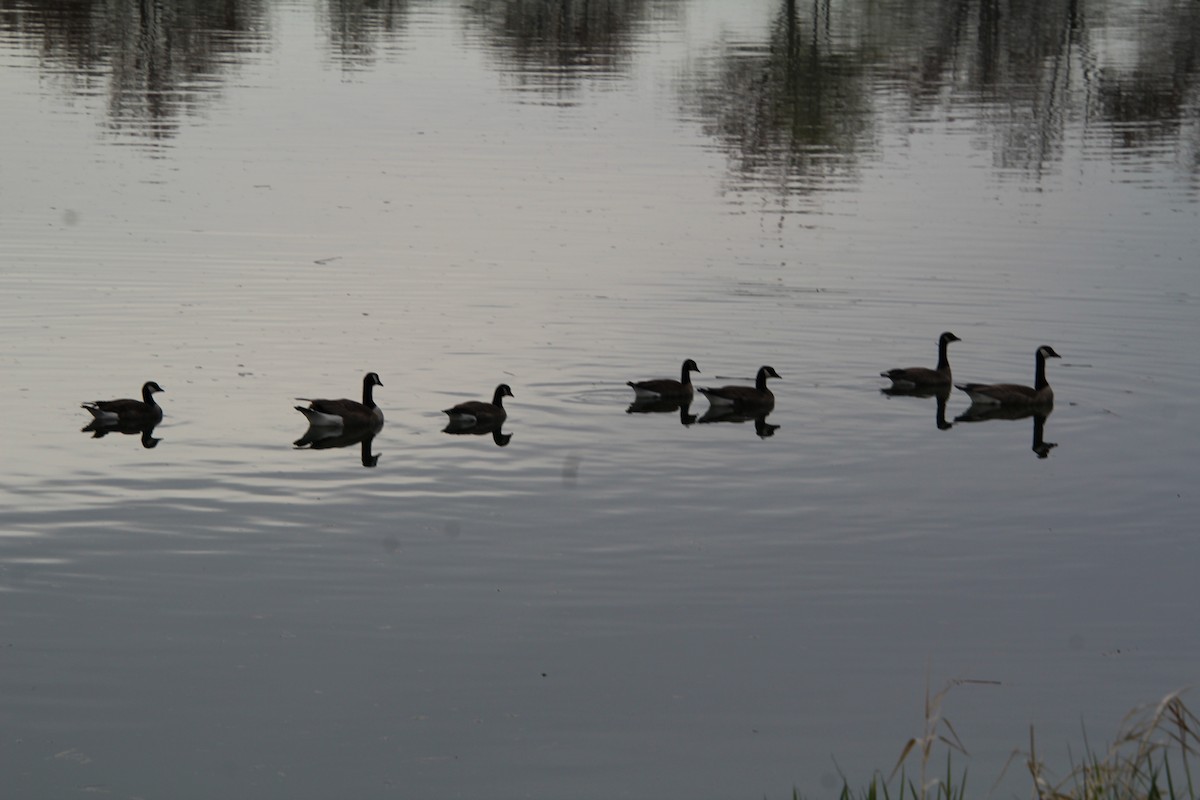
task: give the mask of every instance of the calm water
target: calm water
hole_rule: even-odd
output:
[[[6,797],[692,797],[821,797],[892,767],[906,739],[921,734],[924,691],[958,680],[942,707],[970,752],[970,787],[984,794],[1035,726],[1041,757],[1062,774],[1069,749],[1107,742],[1128,710],[1196,681],[1200,350],[1200,7],[1193,3],[720,2],[231,2],[74,4],[0,1],[0,399],[7,410],[0,480],[0,761]],[[1048,368],[1058,403],[1039,433],[1033,419],[962,422],[967,400],[883,396],[881,369],[933,362],[940,331],[960,335],[950,354],[957,379],[1032,382],[1034,349],[1046,342],[1064,356]],[[761,363],[778,369],[777,407],[764,424],[692,421],[678,413],[630,414],[626,380],[675,376],[684,357],[698,360],[700,385],[749,381]],[[293,397],[357,396],[364,372],[378,371],[387,424],[372,441],[322,449],[294,448],[306,428]],[[166,388],[156,443],[117,433],[91,439],[81,401],[133,395],[150,378]],[[489,394],[500,381],[514,387],[504,448],[488,436],[447,436],[440,408]],[[1014,766],[996,793],[1025,796],[1030,783]]]

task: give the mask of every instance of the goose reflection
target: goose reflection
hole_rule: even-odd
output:
[[[697,421],[702,424],[711,423],[741,423],[753,421],[756,435],[763,439],[772,437],[781,426],[766,422],[769,413],[758,412],[727,406],[711,406]]]
[[[678,412],[680,423],[686,427],[696,423],[697,416],[690,413],[691,399],[640,399],[633,402],[626,410],[626,414],[649,414]]]
[[[1032,417],[1032,450],[1039,459],[1046,459],[1053,448],[1058,447],[1057,443],[1045,441],[1044,436],[1045,423],[1053,408],[1037,407],[1010,407],[990,405],[972,404],[965,412],[956,418],[954,422],[981,422],[991,420],[1019,420]]]
[[[950,393],[950,386],[923,388],[905,388],[892,386],[880,389],[881,393],[890,397],[903,396],[921,398],[935,398],[936,403],[935,418],[935,425],[938,430],[949,430],[955,424],[946,420],[946,408]]]
[[[139,435],[142,447],[148,449],[155,448],[162,439],[152,436],[157,423],[141,424],[133,422],[110,422],[99,419],[95,419],[86,426],[82,428],[80,432],[91,433],[93,439],[103,438],[111,433],[118,433],[126,435]]]
[[[502,447],[507,446],[512,437],[512,433],[504,433],[501,429],[505,420],[481,422],[474,422],[452,419],[441,432],[452,435],[464,435],[485,436],[490,434],[496,446]]]
[[[310,425],[303,436],[292,443],[296,449],[318,450],[349,447],[357,444],[361,444],[361,462],[363,467],[371,468],[377,465],[380,454],[372,453],[373,438],[383,429],[383,422],[376,425],[364,425],[335,428],[318,425]]]

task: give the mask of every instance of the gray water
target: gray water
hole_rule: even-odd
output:
[[[1130,709],[1197,681],[1196,610],[1200,251],[1200,21],[1195,3],[1060,3],[496,2],[20,3],[0,4],[0,394],[6,412],[0,485],[0,767],[5,797],[748,797],[825,796],[891,769],[908,738],[922,734],[924,693],[953,684],[940,710],[963,739],[972,792],[1024,796],[1030,781],[1006,760],[1036,729],[1040,756],[1061,776],[1087,737],[1102,747]],[[961,336],[950,352],[956,380],[1032,382],[1034,349],[1049,343],[1064,357],[1048,366],[1057,401],[1038,438],[1034,419],[961,421],[968,400],[884,396],[882,369],[934,363],[941,330]],[[779,370],[776,408],[763,423],[706,422],[700,396],[687,415],[630,413],[627,380],[676,376],[685,357],[700,363],[699,385],[749,382],[762,363]],[[357,396],[365,372],[379,372],[386,425],[365,447],[295,448],[306,427],[293,398]],[[146,379],[160,382],[165,418],[150,436],[84,433],[83,401],[135,395]],[[440,408],[489,395],[500,381],[513,386],[503,448],[490,436],[447,436]]]

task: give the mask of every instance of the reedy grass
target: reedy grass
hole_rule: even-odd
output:
[[[1052,782],[1044,766],[1037,757],[1034,733],[1031,728],[1027,766],[1033,779],[1038,800],[1197,800],[1198,796],[1191,765],[1200,753],[1200,721],[1182,700],[1182,692],[1173,692],[1155,704],[1136,708],[1126,716],[1116,739],[1102,755],[1087,747],[1085,733],[1085,754],[1060,782]]]
[[[1157,703],[1136,708],[1124,717],[1115,741],[1101,752],[1092,748],[1084,731],[1084,755],[1080,760],[1069,754],[1070,768],[1064,777],[1055,781],[1038,756],[1034,731],[1031,725],[1028,751],[1014,750],[991,789],[983,797],[990,797],[1013,762],[1023,761],[1032,779],[1032,797],[1038,800],[1200,800],[1193,774],[1193,765],[1200,753],[1200,719],[1183,703],[1182,692],[1172,692]],[[962,682],[952,682],[935,694],[926,691],[923,733],[906,741],[895,766],[887,777],[876,771],[866,788],[855,791],[839,768],[842,786],[837,800],[967,800],[967,769],[956,775],[953,764],[954,753],[969,756],[952,723],[941,713],[942,702],[950,689]],[[945,748],[945,771],[931,769],[939,745]],[[916,779],[908,774],[909,762],[915,758]],[[797,789],[793,789],[792,800],[803,800]]]

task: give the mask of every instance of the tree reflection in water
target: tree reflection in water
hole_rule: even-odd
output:
[[[731,186],[801,197],[858,180],[861,161],[876,154],[881,119],[918,126],[960,118],[976,120],[971,135],[991,154],[996,168],[1036,179],[1061,163],[1066,136],[1084,136],[1087,155],[1135,164],[1166,159],[1195,178],[1200,171],[1200,128],[1193,124],[1200,111],[1200,4],[1082,3],[1077,0],[1017,3],[994,0],[859,0],[835,5],[828,0],[781,0],[762,38],[743,41],[726,36],[704,52],[689,54],[677,86],[682,113],[720,143],[729,157]],[[34,50],[45,77],[64,86],[67,95],[106,95],[106,128],[118,134],[166,144],[186,118],[212,102],[254,56],[274,48],[266,0],[111,0],[105,3],[30,0],[0,3],[0,30],[6,46]],[[463,46],[484,49],[509,86],[561,105],[582,102],[582,85],[629,79],[635,59],[661,34],[687,22],[684,0],[473,0],[451,10],[467,33]],[[325,0],[318,13],[336,61],[347,69],[366,69],[414,23],[409,0]]]

